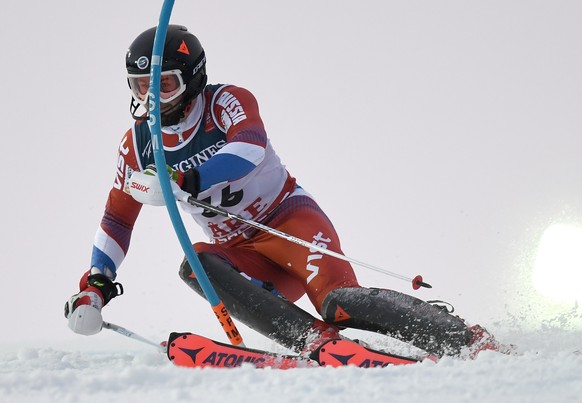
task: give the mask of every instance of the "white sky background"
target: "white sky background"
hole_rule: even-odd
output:
[[[413,293],[422,299],[444,299],[454,304],[462,317],[495,328],[497,318],[531,314],[530,299],[541,300],[531,290],[528,275],[538,239],[548,225],[556,221],[582,225],[582,3],[575,1],[359,1],[297,1],[284,3],[267,1],[176,2],[171,22],[185,25],[198,36],[207,52],[209,83],[230,83],[249,88],[256,96],[273,146],[300,184],[313,194],[335,223],[347,255],[410,277],[420,273],[435,288]],[[0,113],[4,127],[0,260],[2,275],[0,298],[3,343],[90,341],[69,331],[61,309],[89,264],[93,237],[115,174],[117,144],[132,122],[128,109],[130,96],[125,77],[124,57],[127,47],[138,33],[157,24],[161,1],[34,1],[4,3],[0,21],[0,74],[4,79]],[[224,340],[208,304],[183,285],[176,272],[183,255],[164,208],[145,207],[137,224],[129,254],[118,274],[127,294],[113,301],[104,313],[105,319],[152,337],[163,338],[172,330],[191,331]],[[357,267],[361,284],[413,292],[406,283]],[[186,218],[192,241],[203,240],[203,234]],[[247,330],[242,336],[253,341],[261,339]]]

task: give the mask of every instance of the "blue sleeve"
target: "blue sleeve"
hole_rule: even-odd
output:
[[[218,183],[234,180],[246,175],[256,167],[253,163],[244,158],[231,154],[219,154],[221,153],[215,155],[206,162],[198,167],[198,170],[200,174],[200,190],[203,191]]]

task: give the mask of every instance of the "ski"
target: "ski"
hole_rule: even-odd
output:
[[[416,363],[423,360],[414,358],[405,357],[374,350],[347,339],[335,339],[327,341],[307,357],[296,355],[288,355],[261,350],[235,346],[223,343],[193,333],[171,333],[167,345],[167,356],[175,365],[185,367],[201,367],[226,368],[239,367],[245,364],[250,364],[257,368],[267,368],[284,369],[318,367],[322,366],[337,367],[351,365],[364,368],[377,367],[385,367],[389,365],[403,365]]]
[[[318,367],[317,361],[296,355],[286,355],[260,350],[226,344],[193,333],[171,333],[167,345],[167,356],[175,365],[185,367],[203,367],[226,368],[239,367],[244,364],[250,364],[258,368],[265,368],[269,367],[279,369]]]
[[[422,359],[401,356],[368,348],[348,339],[329,340],[321,346],[309,356],[321,366],[337,367],[350,365],[363,368],[384,367],[391,365],[406,365],[420,362]]]

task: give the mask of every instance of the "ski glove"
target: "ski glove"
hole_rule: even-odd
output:
[[[182,173],[183,172],[177,172],[182,180],[177,182],[181,189],[191,194],[196,199],[200,191],[200,176],[199,171],[195,168],[191,168]]]
[[[200,174],[196,168],[190,168],[184,172],[173,170],[170,166],[166,165],[166,168],[171,179],[183,190],[189,193],[196,198],[200,191]],[[157,174],[157,168],[155,164],[149,164],[144,171],[144,173],[156,176]]]
[[[134,172],[130,179],[130,193],[134,199],[143,204],[147,204],[157,206],[165,205],[164,197],[157,175],[157,170],[155,164],[149,164],[143,172]],[[186,172],[174,171],[171,167],[167,166],[171,181],[172,192],[177,200],[186,202],[189,196],[197,197],[199,192],[200,183],[198,171],[194,168],[187,170]]]
[[[65,316],[68,320],[69,327],[76,333],[84,335],[92,335],[100,332],[103,322],[101,314],[101,310],[111,299],[123,294],[123,286],[119,283],[115,283],[105,275],[99,272],[91,275],[91,269],[82,276],[80,283],[80,292],[74,295],[65,303],[64,312]]]

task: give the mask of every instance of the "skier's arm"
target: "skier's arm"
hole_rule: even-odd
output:
[[[128,131],[121,142],[118,153],[116,178],[109,193],[103,217],[95,235],[90,267],[94,272],[97,270],[111,279],[115,279],[117,270],[124,259],[129,247],[132,230],[141,209],[142,204],[138,202],[129,194],[128,183],[130,174],[139,169],[132,141],[131,131]]]
[[[120,284],[112,282],[116,278],[116,273],[128,250],[133,226],[141,209],[141,204],[133,199],[126,191],[126,184],[131,173],[138,169],[137,162],[131,142],[131,131],[129,131],[120,143],[117,167],[117,172],[113,187],[109,193],[104,214],[95,236],[90,268],[82,277],[79,283],[79,293],[73,295],[65,305],[65,316],[69,321],[69,326],[74,332],[86,335],[95,334],[101,330],[102,321],[100,311],[111,299],[123,293],[123,289]]]
[[[133,226],[141,209],[142,204],[134,200],[132,196],[119,189],[113,188],[109,194],[103,217],[95,235],[90,267],[97,269],[102,273],[112,279],[116,277],[118,269],[125,257],[129,247]]]
[[[217,93],[211,106],[213,115],[220,128],[226,133],[227,144],[222,148],[211,158],[197,168],[199,175],[199,190],[203,191],[218,183],[235,180],[246,175],[263,161],[267,144],[267,137],[256,100],[248,90],[233,86],[227,86]]]

